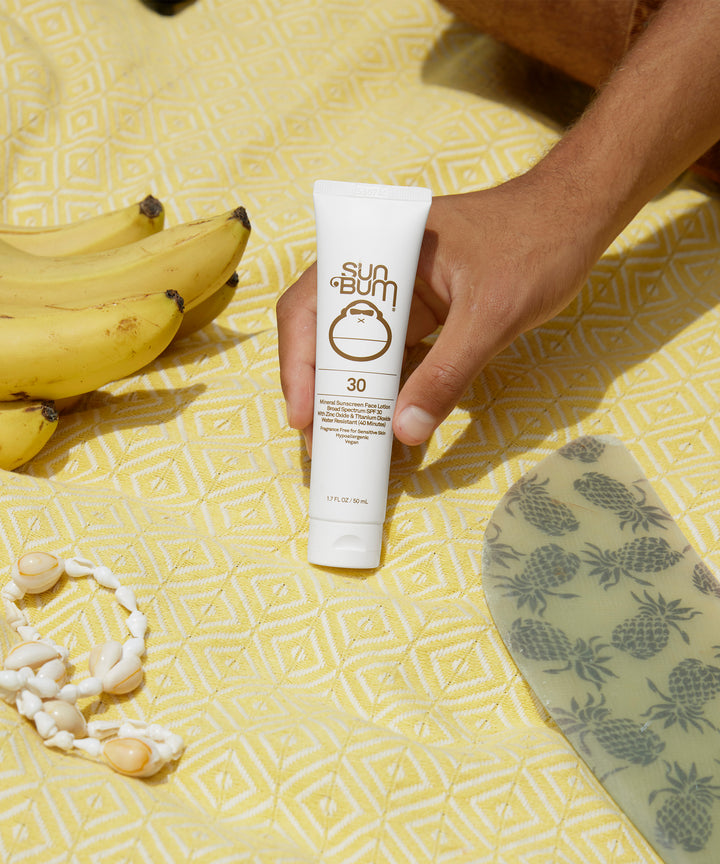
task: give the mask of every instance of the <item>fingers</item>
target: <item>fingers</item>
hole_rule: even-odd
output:
[[[316,269],[314,264],[279,298],[276,307],[278,334],[278,351],[281,385],[286,404],[288,424],[293,428],[304,431],[309,453],[313,412],[316,336]]]
[[[466,310],[460,311],[455,307],[450,313],[435,343],[422,362],[408,379],[399,394],[394,415],[393,426],[396,437],[405,444],[416,445],[425,442],[437,427],[453,409],[477,374],[494,353],[494,346],[485,345],[479,337],[481,326]]]

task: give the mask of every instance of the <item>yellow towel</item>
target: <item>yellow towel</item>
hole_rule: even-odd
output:
[[[491,363],[427,447],[394,449],[383,563],[374,573],[322,570],[306,563],[308,465],[299,435],[286,427],[275,354],[274,301],[314,256],[311,186],[316,177],[429,185],[436,194],[489,186],[524,169],[557,138],[569,105],[576,109],[584,94],[549,74],[539,87],[534,65],[456,22],[432,0],[199,1],[174,17],[160,17],[136,0],[6,0],[0,13],[1,220],[19,223],[62,222],[156,194],[165,204],[169,224],[244,204],[254,224],[235,300],[214,326],[173,347],[145,371],[86,396],[38,457],[18,473],[0,473],[0,546],[5,573],[19,551],[38,546],[108,564],[135,590],[149,620],[146,683],[136,695],[104,699],[100,718],[140,718],[168,725],[188,742],[184,757],[156,780],[126,780],[97,762],[49,750],[13,708],[0,701],[0,860],[9,864],[109,862],[457,862],[657,864],[658,858],[592,776],[534,698],[506,652],[486,608],[480,566],[480,541],[493,508],[512,483],[543,456],[582,433],[614,433],[635,453],[675,519],[711,567],[720,565],[717,460],[720,203],[697,178],[687,176],[648,206],[608,251],[577,300],[558,319],[523,337]],[[29,618],[69,648],[81,678],[91,645],[122,632],[123,621],[111,598],[80,580],[27,604]]]

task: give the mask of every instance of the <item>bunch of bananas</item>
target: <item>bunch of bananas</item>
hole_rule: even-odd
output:
[[[60,408],[75,401],[80,395],[136,372],[160,355],[174,339],[181,338],[205,326],[229,304],[238,282],[235,270],[243,255],[252,228],[244,207],[164,229],[164,208],[159,200],[149,195],[143,201],[90,218],[54,227],[24,227],[0,225],[0,469],[13,470],[28,462],[46,444],[58,425]]]

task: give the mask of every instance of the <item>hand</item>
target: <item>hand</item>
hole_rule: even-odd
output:
[[[720,29],[720,5],[714,0],[667,0],[585,113],[552,150],[527,173],[490,190],[436,198],[432,204],[421,251],[407,339],[410,347],[442,325],[437,341],[399,392],[392,426],[398,438],[409,445],[424,442],[448,414],[485,364],[520,334],[552,318],[575,296],[598,257],[646,203],[720,138],[720,59],[716,36]],[[277,307],[281,380],[290,425],[303,431],[310,448],[313,401],[315,338],[315,271],[312,267],[281,297]]]
[[[407,347],[414,345],[443,325],[434,345],[404,385],[398,397],[393,424],[397,438],[410,446],[425,441],[453,408],[471,382],[490,359],[523,332],[551,318],[575,296],[599,252],[587,231],[588,221],[575,212],[582,206],[574,195],[565,200],[561,184],[539,180],[531,173],[490,190],[434,198],[421,251],[408,329]],[[289,425],[303,431],[310,453],[312,433],[316,305],[316,271],[313,265],[282,296],[277,305],[281,384],[286,400]]]
[[[281,385],[285,399],[288,424],[303,433],[308,454],[312,452],[312,426],[314,406],[314,386],[316,345],[317,287],[316,265],[312,264],[282,295],[277,302],[276,311],[278,331],[278,349]]]
[[[484,366],[519,335],[547,321],[568,304],[577,293],[595,259],[596,249],[591,236],[583,237],[573,214],[576,207],[567,205],[560,188],[546,188],[530,174],[489,190],[437,198],[433,202],[420,257],[406,345],[410,348],[442,324],[437,340],[418,368],[411,374],[398,396],[393,425],[397,438],[408,445],[423,443],[450,412]]]

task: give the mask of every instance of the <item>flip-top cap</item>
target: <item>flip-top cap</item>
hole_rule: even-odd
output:
[[[316,565],[357,569],[369,569],[378,567],[380,562],[383,525],[379,523],[338,522],[311,518],[309,522],[308,551],[308,561]]]

